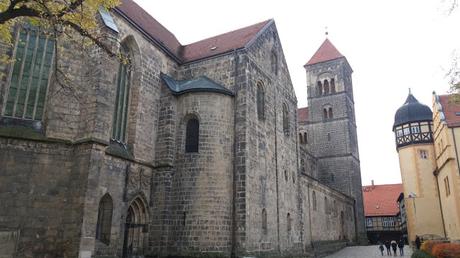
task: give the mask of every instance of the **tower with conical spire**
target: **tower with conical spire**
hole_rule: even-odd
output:
[[[363,241],[367,238],[364,223],[364,216],[360,167],[354,106],[352,79],[352,69],[344,55],[343,56],[327,38],[305,66],[307,77],[309,115],[308,130],[312,138],[311,148],[318,159],[318,177],[320,181],[355,198],[355,209],[358,241]]]

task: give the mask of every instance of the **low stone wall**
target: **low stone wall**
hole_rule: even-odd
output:
[[[328,255],[336,252],[346,247],[347,243],[347,241],[341,240],[338,240],[334,241],[320,241],[314,242],[312,243],[314,255],[314,257],[319,258],[324,257]]]

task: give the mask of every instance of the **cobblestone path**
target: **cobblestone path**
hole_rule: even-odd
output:
[[[328,256],[325,258],[374,258],[391,257],[386,255],[386,250],[384,250],[384,256],[381,256],[380,250],[379,250],[377,245],[373,245],[375,246],[359,246],[347,247],[338,252]],[[399,250],[397,250],[397,256],[390,256],[393,257],[406,258],[410,258],[412,251],[410,247],[409,246],[405,246],[404,251],[405,255],[403,256],[399,256]]]

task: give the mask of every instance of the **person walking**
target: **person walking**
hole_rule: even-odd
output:
[[[400,256],[404,256],[404,242],[403,238],[401,238],[398,243],[399,253],[400,251]]]
[[[391,243],[391,248],[392,246],[394,256],[396,256],[397,244],[395,240],[392,240]]]
[[[421,240],[419,236],[417,235],[416,234],[415,243],[417,250],[419,250],[421,245]]]
[[[384,247],[383,243],[379,241],[379,249],[381,253],[382,256],[384,256]]]
[[[391,246],[390,241],[386,240],[384,243],[387,253],[388,256],[391,256],[391,249],[390,251]]]

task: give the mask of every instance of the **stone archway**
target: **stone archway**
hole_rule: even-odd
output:
[[[144,201],[140,198],[136,197],[129,206],[127,213],[124,229],[123,256],[123,258],[143,258],[144,256],[147,245],[148,219],[147,209]]]

